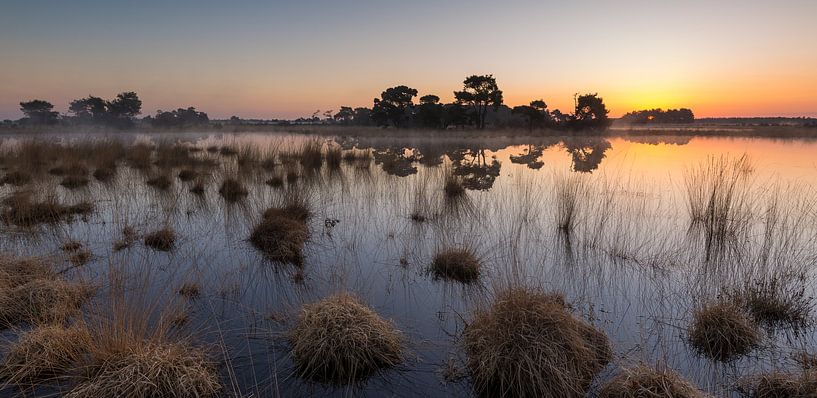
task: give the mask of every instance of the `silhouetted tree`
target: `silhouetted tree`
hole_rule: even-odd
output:
[[[53,124],[57,122],[58,112],[54,111],[53,110],[54,105],[47,101],[37,99],[20,103],[20,109],[26,116],[31,123],[36,124]]]
[[[341,106],[339,111],[333,116],[334,120],[342,124],[347,125],[352,123],[354,119],[354,111],[352,107],[346,106]]]
[[[151,121],[152,124],[157,127],[181,127],[201,125],[209,123],[209,118],[206,113],[197,111],[193,106],[186,109],[180,108],[176,110],[167,112],[159,110]]]
[[[426,95],[420,98],[420,103],[416,108],[415,119],[419,126],[426,128],[439,128],[443,127],[445,110],[442,104],[439,103],[440,98],[435,95]]]
[[[659,108],[654,109],[644,110],[630,112],[622,116],[621,120],[628,123],[638,124],[657,123],[694,123],[694,115],[692,111],[686,108],[676,109],[669,109],[665,111]]]
[[[565,148],[572,158],[573,171],[580,172],[589,173],[597,169],[602,161],[606,157],[605,152],[613,147],[608,140],[601,138],[587,137],[589,138],[571,138],[564,141]]]
[[[354,113],[353,120],[355,125],[362,126],[367,126],[371,125],[373,121],[371,116],[372,110],[368,108],[362,107],[358,107],[354,109]]]
[[[69,104],[69,112],[74,114],[78,118],[85,121],[90,121],[101,122],[105,120],[108,115],[108,102],[101,98],[90,95],[88,97],[74,100]]]
[[[124,92],[117,95],[115,99],[107,103],[109,113],[114,117],[131,119],[140,114],[141,110],[142,102],[135,92]]]
[[[587,94],[579,96],[576,100],[576,108],[573,117],[574,127],[583,128],[605,128],[609,126],[610,122],[608,115],[609,111],[607,110],[602,98],[595,94]]]
[[[374,99],[374,105],[372,111],[372,119],[379,125],[388,125],[389,123],[396,127],[401,127],[405,125],[408,119],[407,111],[413,104],[413,99],[417,94],[417,90],[403,85],[390,88],[381,93],[381,99]]]
[[[485,126],[485,120],[489,106],[497,107],[503,103],[503,95],[496,82],[495,78],[491,75],[473,75],[466,78],[463,83],[463,91],[454,91],[454,95],[457,102],[464,105],[471,106],[475,115],[475,120],[478,128],[483,129]]]
[[[461,104],[456,102],[451,104],[446,104],[444,107],[444,111],[443,127],[446,128],[452,126],[461,128],[469,124],[470,119],[466,108]]]
[[[525,117],[526,118],[529,130],[531,130],[535,127],[542,127],[549,118],[549,114],[547,110],[547,104],[542,100],[535,100],[530,102],[530,105],[515,106],[511,112]]]

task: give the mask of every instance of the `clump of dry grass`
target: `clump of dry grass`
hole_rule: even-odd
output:
[[[80,266],[84,265],[90,261],[93,257],[93,253],[88,250],[78,250],[70,254],[68,258],[71,263],[75,266]]]
[[[32,181],[32,177],[29,173],[17,170],[7,172],[0,181],[0,186],[7,184],[18,186],[26,185]]]
[[[219,153],[223,156],[233,156],[238,154],[238,150],[233,147],[229,146],[223,146],[219,149]]]
[[[780,397],[791,398],[811,398],[817,396],[817,373],[810,371],[806,371],[799,375],[776,372],[769,373],[747,378],[740,381],[738,387],[738,391],[747,397],[764,398],[776,398]]]
[[[244,198],[248,195],[248,191],[241,182],[233,178],[226,178],[223,182],[219,190],[219,192],[224,199],[229,202],[236,202]]]
[[[739,306],[746,310],[756,322],[773,327],[784,325],[795,328],[799,328],[808,324],[813,306],[812,298],[806,295],[806,285],[788,283],[781,277],[773,276],[751,282],[747,281],[741,289],[736,289],[728,293],[731,299]]]
[[[151,186],[160,190],[167,190],[172,186],[172,182],[171,178],[164,174],[160,174],[150,178],[146,182],[147,185]]]
[[[140,341],[132,338],[125,341],[111,344],[103,340],[102,344],[92,344],[89,356],[89,364],[82,368],[88,376],[64,396],[73,398],[106,396],[117,397],[216,397],[221,389],[218,374],[204,352],[183,342],[167,342],[146,340]]]
[[[111,167],[101,167],[96,169],[93,173],[93,177],[101,182],[107,182],[112,180],[116,173],[116,169]]]
[[[71,240],[66,242],[60,246],[60,249],[65,252],[74,252],[79,250],[83,248],[83,244],[81,242],[73,240]]]
[[[135,169],[142,170],[146,170],[151,167],[152,163],[153,146],[147,143],[137,143],[129,148],[127,152],[126,159],[129,165]]]
[[[654,368],[643,364],[633,367],[624,369],[620,374],[606,384],[599,394],[599,398],[631,398],[654,397],[693,398],[702,398],[707,396],[688,381],[683,378],[674,371],[666,368]]]
[[[323,161],[322,142],[318,140],[308,140],[300,147],[295,155],[303,167],[307,169],[319,169],[322,165]]]
[[[86,352],[87,347],[92,344],[91,337],[86,328],[79,324],[67,327],[60,325],[42,325],[22,334],[16,342],[10,345],[0,368],[0,378],[11,384],[32,383],[61,375],[72,368],[82,357]]]
[[[340,168],[343,156],[342,150],[338,145],[328,146],[326,153],[326,160],[327,166],[331,169],[336,169]]]
[[[87,186],[90,181],[86,176],[74,175],[66,175],[60,183],[60,185],[66,188],[71,189],[75,189]]]
[[[93,205],[89,202],[82,202],[72,205],[64,205],[60,203],[55,196],[50,196],[41,201],[35,201],[30,193],[24,192],[13,195],[3,201],[7,208],[2,215],[4,222],[20,226],[30,226],[42,223],[56,223],[68,219],[74,215],[89,215],[93,210]]]
[[[208,153],[214,154],[219,152],[219,146],[215,145],[211,145],[205,148]]]
[[[302,252],[309,233],[306,221],[308,214],[304,217],[285,208],[271,208],[266,210],[260,223],[256,225],[251,234],[250,241],[255,247],[261,251],[269,258],[276,261],[300,264],[303,257]]]
[[[144,244],[153,249],[159,251],[169,251],[173,249],[175,244],[176,238],[175,232],[171,228],[166,227],[144,235]]]
[[[206,188],[204,182],[200,180],[197,180],[193,186],[191,187],[189,191],[195,195],[199,196],[204,195]]]
[[[449,279],[464,283],[469,283],[478,279],[480,275],[481,266],[480,262],[472,252],[471,250],[464,248],[450,249],[440,251],[435,255],[430,269],[436,278]]]
[[[567,309],[562,296],[545,294],[527,288],[512,288],[500,292],[490,308],[476,310],[471,321],[466,327],[463,334],[463,342],[474,387],[479,393],[488,396],[549,397],[584,396],[592,380],[610,360],[612,355],[608,340],[604,334],[585,322],[573,316]]]
[[[268,185],[272,187],[277,188],[281,187],[283,184],[283,178],[280,176],[273,176],[265,182]]]
[[[454,198],[459,197],[465,194],[465,189],[462,183],[459,179],[452,176],[447,176],[444,183],[444,192],[447,198]]]
[[[337,384],[346,384],[362,380],[380,370],[398,365],[404,358],[403,348],[404,338],[390,321],[385,320],[355,297],[349,294],[341,293],[326,298],[316,303],[304,305],[298,316],[297,324],[289,335],[293,356],[300,376],[308,379]]]
[[[761,337],[756,323],[751,320],[738,306],[730,302],[722,301],[717,303],[701,307],[693,313],[692,325],[688,331],[690,341],[693,347],[706,356],[719,361],[729,361],[749,353],[759,344]]]
[[[185,283],[178,289],[178,294],[189,299],[194,299],[199,297],[201,292],[200,293],[200,288],[198,284],[194,283]]]
[[[121,239],[117,241],[113,244],[113,251],[120,251],[126,248],[130,247],[139,239],[137,231],[133,227],[125,226],[122,232],[123,235]]]
[[[178,178],[182,181],[186,182],[194,180],[198,176],[198,172],[192,169],[187,168],[179,171],[178,176]]]
[[[32,324],[53,323],[63,322],[78,314],[80,308],[93,294],[95,290],[90,284],[72,283],[59,279],[34,279],[29,282],[3,290],[0,294],[0,328],[5,328],[24,323]]]

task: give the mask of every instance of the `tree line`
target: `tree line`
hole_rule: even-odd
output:
[[[630,112],[621,117],[621,121],[634,124],[663,123],[669,123],[678,124],[693,123],[695,119],[692,110],[685,108],[664,110],[660,108],[654,108],[656,109],[643,110]]]
[[[25,116],[20,122],[27,124],[47,125],[56,124],[61,121],[74,124],[101,124],[121,128],[133,127],[137,116],[141,114],[142,108],[142,102],[135,92],[130,91],[121,93],[111,100],[106,100],[100,97],[89,95],[88,97],[76,99],[70,102],[67,115],[62,115],[53,110],[54,105],[48,101],[37,99],[20,103],[20,109]],[[155,117],[149,115],[142,119],[144,123],[159,127],[179,127],[209,124],[209,118],[206,113],[198,111],[193,107],[168,111],[157,110]]]
[[[413,100],[419,94],[416,89],[403,85],[388,88],[382,92],[379,98],[374,98],[372,108],[343,106],[332,116],[335,122],[348,125],[375,126],[403,128],[407,127],[420,128],[443,129],[454,127],[461,128],[468,126],[483,129],[490,124],[493,127],[514,127],[566,129],[602,129],[608,127],[611,121],[602,98],[595,94],[575,95],[575,108],[572,113],[564,113],[557,109],[551,111],[543,99],[532,100],[529,104],[510,108],[504,104],[503,94],[493,75],[469,75],[463,82],[462,90],[454,92],[454,101],[447,104],[440,103],[440,96],[429,94],[419,97],[419,101],[416,105]]]

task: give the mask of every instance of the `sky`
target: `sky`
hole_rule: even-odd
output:
[[[438,1],[185,1],[59,1],[1,0],[0,5],[0,119],[20,119],[19,101],[38,98],[48,100],[63,113],[72,99],[93,95],[110,98],[123,91],[136,91],[143,101],[143,115],[191,105],[215,118],[293,118],[348,106],[368,106],[385,88],[403,84],[450,102],[468,74],[494,74],[510,107],[543,98],[551,109],[571,110],[574,93],[600,93],[614,117],[635,109],[690,107],[698,117],[733,116],[817,116],[817,0],[634,1]]]

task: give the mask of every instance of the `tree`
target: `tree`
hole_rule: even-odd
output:
[[[499,89],[495,79],[492,75],[473,75],[466,78],[463,83],[463,90],[454,92],[455,99],[458,103],[472,107],[474,113],[478,128],[483,129],[485,126],[485,120],[489,106],[496,108],[503,103],[503,98],[502,91]]]
[[[54,111],[53,110],[54,105],[47,101],[35,99],[27,102],[20,102],[20,110],[24,113],[31,123],[38,124],[53,124],[57,122],[58,112]]]
[[[131,119],[140,114],[141,110],[142,102],[135,92],[124,92],[117,95],[115,99],[107,103],[108,111],[112,117],[117,118]]]
[[[88,97],[74,100],[69,104],[69,112],[73,113],[77,118],[88,120],[103,121],[108,113],[108,103],[102,98],[89,95]]]
[[[608,115],[609,111],[607,110],[602,98],[597,95],[597,93],[578,96],[576,100],[576,108],[573,116],[575,126],[579,128],[605,128],[609,126],[610,122]]]
[[[549,117],[546,104],[542,99],[536,100],[530,102],[530,105],[517,106],[512,109],[512,113],[523,116],[527,119],[529,131],[531,130],[536,126],[542,126]]]
[[[426,95],[420,98],[420,104],[416,107],[415,120],[421,127],[430,128],[442,128],[444,121],[444,115],[445,111],[443,105],[439,103],[440,98],[435,95]]]
[[[203,112],[196,111],[195,107],[190,107],[186,109],[182,108],[172,111],[166,112],[159,110],[156,115],[151,121],[154,126],[161,127],[180,127],[201,125],[209,123],[209,118],[207,114]]]
[[[386,89],[381,94],[381,99],[374,99],[374,105],[372,111],[372,118],[376,121],[378,125],[388,125],[389,123],[396,127],[401,127],[405,125],[408,119],[407,110],[413,106],[413,99],[417,94],[417,90],[403,85]]]
[[[347,106],[341,106],[339,111],[333,116],[334,120],[342,124],[347,125],[352,123],[354,119],[354,111],[351,107]]]
[[[353,118],[353,124],[360,126],[368,126],[372,124],[372,117],[371,119],[372,110],[368,108],[362,107],[358,107],[354,109]]]

